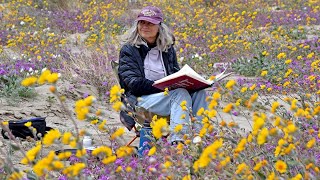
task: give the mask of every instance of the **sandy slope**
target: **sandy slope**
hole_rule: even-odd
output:
[[[61,132],[68,131],[74,131],[74,125],[65,111],[59,103],[56,98],[52,98],[53,94],[49,90],[49,85],[43,85],[36,88],[38,95],[32,99],[29,99],[14,105],[10,104],[4,99],[0,99],[0,115],[1,119],[10,120],[28,119],[34,117],[46,117],[47,126],[59,129]],[[97,95],[97,91],[94,87],[86,85],[74,84],[67,81],[60,81],[58,84],[58,91],[66,96],[66,104],[69,110],[72,114],[74,116],[73,110],[75,101],[83,97],[84,94]],[[119,114],[113,110],[107,102],[98,102],[95,103],[94,108],[103,110],[104,114],[99,118],[106,119],[108,127],[113,128],[124,127],[119,120]],[[104,144],[108,145],[110,135],[103,133],[99,133],[93,125],[86,121],[80,121],[76,120],[76,123],[79,129],[84,129],[92,135],[94,143],[97,146]],[[8,141],[2,139],[1,136],[0,148],[4,153],[0,153],[0,157],[10,156],[16,166],[23,169],[28,168],[28,167],[20,165],[19,162],[21,160],[22,156],[20,152],[16,152],[10,153],[7,145]],[[239,126],[247,131],[251,129],[249,120],[242,116],[233,116],[219,111],[219,119],[225,119],[227,122],[234,121],[239,124]],[[135,135],[134,131],[129,132],[126,128],[126,135],[125,133],[123,144],[130,141]],[[26,150],[30,149],[33,143],[24,140],[20,145]],[[69,147],[59,147],[58,145],[54,145],[45,149],[44,153],[50,150],[57,150]],[[132,144],[136,146],[139,144],[139,138]],[[222,102],[222,106],[226,105]],[[250,118],[250,113],[248,115]]]

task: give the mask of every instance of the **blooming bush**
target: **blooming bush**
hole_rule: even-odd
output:
[[[73,123],[74,131],[70,132],[50,131],[40,140],[32,142],[32,147],[24,153],[18,141],[12,138],[10,148],[23,153],[21,163],[32,168],[28,173],[14,167],[10,158],[0,160],[0,177],[12,179],[54,179],[57,172],[60,179],[88,178],[99,179],[155,179],[206,179],[320,179],[320,116],[320,71],[319,40],[320,6],[319,1],[248,1],[244,2],[236,0],[226,2],[214,1],[154,1],[130,3],[126,1],[99,1],[81,2],[71,10],[67,5],[59,9],[52,8],[51,1],[35,2],[21,0],[0,4],[0,25],[5,28],[0,31],[0,56],[3,60],[0,64],[0,75],[2,80],[14,77],[24,78],[19,88],[41,85],[47,83],[51,84],[50,90],[58,99]],[[135,9],[148,4],[159,6],[166,16],[165,21],[175,32],[177,54],[181,65],[187,63],[199,72],[208,77],[215,74],[214,64],[218,62],[230,62],[232,71],[250,77],[235,77],[229,81],[216,83],[212,89],[208,89],[209,109],[202,109],[195,113],[203,118],[200,122],[193,118],[190,122],[176,127],[170,132],[166,119],[155,117],[151,121],[152,131],[150,149],[144,152],[143,158],[136,157],[136,149],[125,145],[124,138],[125,132],[123,128],[113,129],[108,126],[108,121],[102,118],[105,112],[92,106],[99,100],[92,96],[77,101],[72,112],[65,106],[65,96],[59,92],[55,84],[59,78],[59,73],[76,72],[79,78],[74,80],[86,81],[106,92],[106,81],[110,90],[106,93],[113,110],[118,111],[126,107],[120,100],[125,92],[110,79],[100,77],[109,72],[108,61],[116,59],[119,48],[118,35],[122,34],[135,17]],[[76,125],[79,120],[93,124],[99,132],[109,137],[103,145],[87,152],[82,145],[82,139],[90,134]],[[169,133],[179,133],[184,125],[190,128],[192,132],[184,136],[184,143],[171,146],[166,137]],[[54,144],[71,146],[76,152],[53,152],[43,153],[43,149]],[[84,70],[85,58],[94,57],[98,62],[91,62],[90,73],[86,74]],[[85,48],[95,56],[76,55],[74,48]],[[203,126],[199,133],[192,129],[194,123],[199,123]],[[8,122],[0,118],[2,129],[8,129]],[[69,41],[69,35],[75,35],[75,41]],[[180,104],[184,111],[189,111],[185,104]],[[71,64],[82,65],[80,69]],[[40,72],[44,67],[51,69]],[[33,124],[26,124],[31,130]],[[130,116],[136,112],[129,112]]]

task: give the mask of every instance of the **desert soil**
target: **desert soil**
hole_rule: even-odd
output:
[[[0,118],[6,120],[16,120],[27,119],[35,117],[46,117],[47,126],[58,129],[62,132],[67,131],[74,131],[74,126],[70,118],[65,110],[58,101],[56,97],[49,91],[49,85],[43,85],[35,88],[38,95],[31,99],[27,99],[20,102],[13,103],[3,98],[0,99]],[[88,85],[74,84],[67,81],[60,81],[57,85],[58,92],[67,97],[65,103],[69,112],[71,112],[74,118],[74,104],[76,100],[83,98],[83,94],[87,94],[97,96],[97,89]],[[99,117],[102,119],[106,119],[108,127],[115,128],[124,127],[119,119],[119,114],[113,110],[108,102],[97,101],[93,107],[96,109],[100,109],[104,111],[103,115]],[[105,134],[98,132],[94,125],[92,125],[87,121],[82,121],[76,120],[76,123],[79,129],[84,129],[92,135],[94,146],[98,146],[103,144],[108,145],[110,135],[105,133]],[[0,136],[0,159],[9,156],[13,160],[13,164],[20,169],[28,169],[30,168],[19,163],[22,158],[22,153],[18,151],[11,152],[8,146],[9,141],[5,140]],[[246,130],[250,130],[250,122],[245,117],[240,115],[236,116],[231,116],[220,111],[219,113],[225,121],[235,121],[242,128]],[[126,132],[122,143],[125,144],[131,140],[135,135],[134,131],[129,131],[125,128]],[[28,150],[35,143],[27,141],[17,141],[24,150]],[[70,147],[63,147],[56,145],[52,145],[44,150],[44,153],[50,150],[58,150]],[[133,144],[134,146],[138,146],[140,139],[136,139]],[[250,118],[250,113],[248,115]]]

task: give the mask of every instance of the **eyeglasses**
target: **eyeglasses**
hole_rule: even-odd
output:
[[[148,26],[153,26],[157,25],[150,22],[146,21],[141,20],[143,21],[139,21],[137,22],[141,25]]]

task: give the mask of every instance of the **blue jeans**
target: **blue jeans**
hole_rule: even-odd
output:
[[[159,93],[148,95],[141,96],[141,100],[138,101],[138,106],[142,107],[151,112],[157,114],[161,116],[166,116],[170,115],[170,128],[171,132],[170,139],[171,142],[176,141],[183,141],[183,134],[190,134],[190,128],[191,120],[189,115],[190,109],[195,118],[198,111],[202,106],[204,109],[208,109],[208,104],[205,99],[207,95],[205,90],[201,90],[190,94],[188,91],[182,88],[179,88],[174,90],[169,91],[169,94],[165,96],[164,93]],[[202,117],[197,117],[198,123],[194,123],[194,128],[197,134],[201,130],[201,123]],[[178,133],[174,133],[174,128],[181,123],[183,126],[182,130]],[[182,101],[186,101],[188,110],[187,111],[183,111],[180,105]],[[181,118],[183,114],[186,115],[184,119]]]

